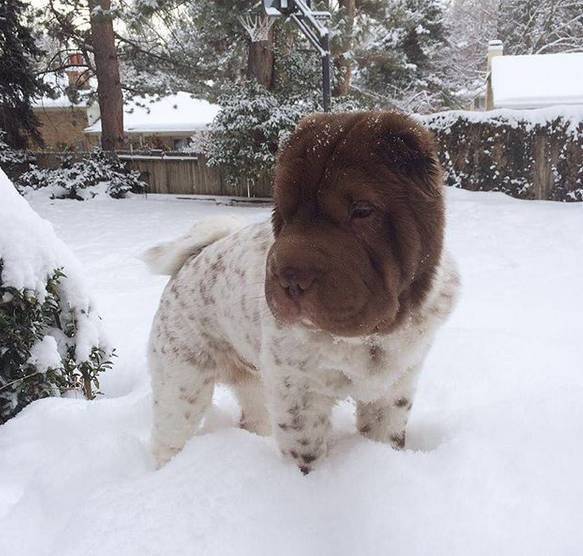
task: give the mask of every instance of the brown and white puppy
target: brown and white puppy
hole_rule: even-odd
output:
[[[231,384],[242,406],[241,427],[264,435],[272,431],[282,453],[307,473],[327,451],[331,409],[337,400],[350,397],[357,402],[357,426],[364,436],[402,448],[419,371],[436,331],[452,309],[460,280],[451,259],[443,252],[444,220],[442,177],[431,134],[408,117],[398,113],[366,112],[304,117],[280,153],[275,171],[273,222],[241,227],[234,222],[214,221],[197,224],[185,238],[151,249],[146,257],[152,267],[173,275],[165,290],[151,332],[149,355],[154,400],[153,451],[160,466],[178,452],[198,427],[211,402],[215,383]]]

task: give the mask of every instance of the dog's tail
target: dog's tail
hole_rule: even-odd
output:
[[[184,235],[172,241],[162,243],[152,247],[143,252],[140,258],[144,261],[152,273],[162,275],[175,275],[189,258],[200,253],[206,247],[224,237],[236,231],[244,226],[244,222],[234,217],[222,216],[201,221],[193,225],[191,229]]]

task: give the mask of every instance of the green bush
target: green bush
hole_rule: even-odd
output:
[[[115,155],[96,149],[86,159],[74,161],[72,157],[64,157],[62,166],[54,169],[33,168],[19,176],[15,182],[16,186],[21,193],[25,195],[35,190],[43,190],[48,193],[51,198],[83,200],[91,199],[99,194],[104,194],[114,198],[121,198],[126,197],[128,193],[143,193],[146,189],[146,183],[141,180],[139,172],[128,169],[124,163]]]
[[[92,400],[99,391],[99,374],[112,366],[111,358],[115,353],[106,353],[102,347],[92,346],[88,359],[81,361],[76,360],[76,339],[78,328],[74,312],[62,300],[59,285],[64,276],[62,269],[57,269],[47,278],[45,299],[40,299],[34,290],[20,290],[2,283],[2,260],[0,260],[0,424],[12,417],[34,400],[50,396],[59,396],[71,391],[81,392],[87,398]],[[56,346],[58,357],[49,357],[44,362],[33,358],[34,347],[43,342]]]
[[[0,164],[1,166],[9,176],[14,177],[28,169],[30,163],[34,162],[34,157],[23,150],[13,148],[5,142],[7,133],[4,130],[0,129]]]

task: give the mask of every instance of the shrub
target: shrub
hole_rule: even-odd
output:
[[[0,129],[0,165],[5,170],[8,175],[13,176],[23,172],[28,167],[29,163],[33,162],[34,158],[25,151],[13,148],[5,142],[7,133],[4,130]]]
[[[121,198],[126,197],[128,193],[143,193],[146,189],[146,184],[140,178],[139,172],[128,169],[118,157],[97,149],[91,153],[89,157],[82,160],[74,161],[72,157],[65,157],[61,167],[54,169],[33,168],[19,177],[16,182],[16,186],[21,193],[26,196],[37,190],[47,194],[53,199],[66,199],[85,200],[93,198],[99,195],[105,195],[115,198]]]
[[[113,352],[103,340],[100,319],[83,284],[77,262],[63,243],[56,237],[50,224],[40,218],[16,192],[4,173],[0,169],[0,218],[3,224],[0,234],[0,423],[5,422],[34,400],[76,391],[91,399],[99,392],[99,375],[111,367]]]
[[[583,111],[577,107],[556,107],[536,110],[499,110],[483,112],[450,111],[420,117],[427,127],[435,133],[441,161],[446,173],[447,185],[480,191],[500,191],[517,198],[528,199],[540,198],[561,201],[583,201]]]

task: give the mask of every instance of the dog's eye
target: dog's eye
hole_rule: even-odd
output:
[[[363,201],[359,201],[352,204],[350,215],[351,219],[356,219],[367,218],[373,213],[374,207],[367,202]]]

